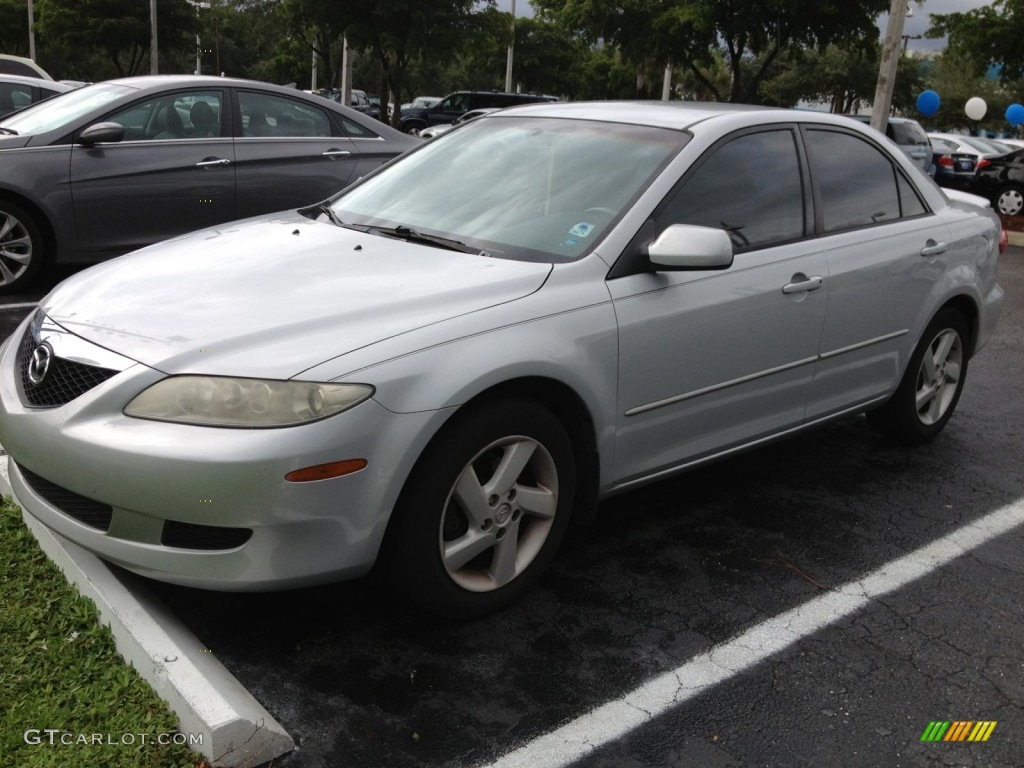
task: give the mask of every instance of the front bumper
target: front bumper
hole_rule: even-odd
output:
[[[442,415],[435,412],[396,415],[370,400],[334,417],[296,427],[258,430],[210,428],[135,419],[124,416],[120,409],[136,394],[165,375],[141,365],[130,367],[61,407],[40,409],[24,406],[15,385],[16,343],[9,343],[0,354],[0,440],[11,457],[11,485],[24,510],[49,528],[103,558],[138,573],[172,583],[222,590],[284,589],[357,576],[372,567],[402,483]],[[166,545],[167,525],[244,529],[252,532],[241,545],[215,550]],[[367,468],[347,476],[314,482],[290,483],[283,476],[296,469],[351,458],[367,459]],[[51,486],[110,507],[109,527],[67,512]]]

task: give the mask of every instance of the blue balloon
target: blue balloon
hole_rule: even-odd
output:
[[[1006,118],[1008,122],[1015,126],[1024,123],[1024,106],[1015,102],[1006,109]]]
[[[926,90],[921,93],[917,100],[917,108],[922,115],[928,117],[933,115],[938,111],[940,104],[940,98],[938,93],[932,90]]]

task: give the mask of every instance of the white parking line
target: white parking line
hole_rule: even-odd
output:
[[[980,518],[933,542],[879,568],[859,580],[845,584],[806,603],[760,623],[742,634],[692,658],[680,667],[662,674],[618,699],[607,703],[501,757],[487,768],[560,768],[652,721],[676,707],[787,649],[799,641],[867,607],[873,600],[896,591],[1024,524],[1024,502],[1016,502]]]

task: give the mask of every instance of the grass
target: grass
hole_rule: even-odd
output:
[[[136,768],[195,768],[204,764],[199,756],[181,744],[156,742],[176,738],[176,718],[137,673],[117,653],[109,629],[98,624],[95,605],[76,591],[45,555],[21,520],[20,510],[6,499],[0,506],[0,768],[88,768],[92,766]],[[26,743],[26,730],[30,740],[40,739],[41,744]],[[51,738],[44,729],[58,729]]]

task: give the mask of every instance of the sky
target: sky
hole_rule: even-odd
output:
[[[916,0],[910,0],[910,6],[914,15],[906,20],[904,35],[923,35],[930,25],[929,16],[933,14],[943,14],[955,12],[964,12],[992,4],[993,0],[925,0],[920,3]],[[922,51],[941,49],[945,47],[945,40],[931,40],[923,39],[917,40],[909,40],[908,49]],[[533,11],[527,0],[516,0],[516,16],[533,16]],[[884,36],[888,20],[888,14],[884,13],[879,19],[880,38]],[[497,0],[497,8],[506,12],[511,9],[511,0]]]

